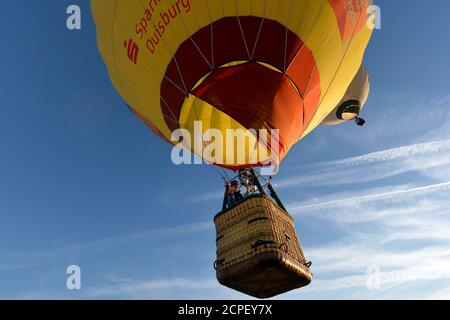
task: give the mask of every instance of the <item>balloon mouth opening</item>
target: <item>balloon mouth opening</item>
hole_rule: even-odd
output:
[[[346,121],[350,121],[356,119],[360,115],[361,109],[359,101],[355,100],[351,100],[344,103],[337,111],[336,115],[338,119]]]
[[[357,113],[350,112],[346,112],[341,115],[342,120],[346,120],[348,121],[353,120],[357,117],[358,117],[359,114]]]

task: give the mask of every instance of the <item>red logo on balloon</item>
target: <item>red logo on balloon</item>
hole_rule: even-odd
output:
[[[130,38],[128,41],[124,41],[124,46],[127,50],[128,58],[135,64],[137,64],[137,61],[139,53],[139,48],[135,42]]]

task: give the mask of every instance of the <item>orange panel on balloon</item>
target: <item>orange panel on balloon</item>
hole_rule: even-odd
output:
[[[258,63],[246,63],[240,65],[216,69],[205,79],[203,83],[194,90],[194,95],[218,109],[237,121],[247,129],[280,129],[280,150],[289,150],[292,144],[296,142],[299,132],[304,131],[303,114],[304,110],[302,98],[287,76]]]
[[[330,4],[334,10],[337,18],[343,42],[349,41],[353,35],[361,30],[366,22],[368,17],[368,8],[372,1],[370,0],[328,0]]]

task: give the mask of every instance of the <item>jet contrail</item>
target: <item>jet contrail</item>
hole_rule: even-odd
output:
[[[322,202],[289,207],[290,210],[301,210],[314,208],[335,207],[351,203],[360,202],[366,202],[383,199],[401,196],[406,195],[414,195],[426,193],[444,189],[450,188],[450,182],[443,183],[425,186],[402,190],[397,190],[393,191],[367,195],[337,200],[326,201]]]
[[[423,170],[434,167],[445,165],[450,165],[450,140],[443,140],[425,143],[409,145],[380,151],[359,156],[345,159],[300,166],[292,168],[302,172],[298,175],[278,181],[275,186],[279,188],[291,187],[301,185],[336,185],[360,182],[368,182],[382,179],[408,172],[419,170]]]
[[[287,178],[278,180],[274,185],[278,188],[285,188],[298,186],[329,185],[339,185],[360,182],[368,182],[382,179],[408,172],[428,169],[434,167],[445,165],[450,165],[450,140],[444,140],[424,143],[408,145],[367,154],[355,157],[332,161],[287,168],[286,172],[295,169],[303,173]],[[187,201],[192,203],[217,200],[223,197],[223,190],[217,190],[191,196]]]

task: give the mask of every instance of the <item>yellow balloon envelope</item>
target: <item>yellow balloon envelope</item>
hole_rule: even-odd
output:
[[[213,128],[225,137],[228,130],[279,130],[277,158],[281,161],[293,145],[317,127],[338,104],[361,66],[364,53],[372,32],[367,23],[370,1],[363,0],[92,0],[91,4],[97,30],[98,45],[114,86],[136,115],[160,137],[174,144],[179,144],[171,139],[172,133],[179,128],[194,134],[200,120],[202,134]],[[234,161],[227,161],[225,153],[238,147],[234,144],[222,144],[221,157],[206,160],[220,166],[235,169],[261,165],[274,155],[272,143],[257,141],[255,145],[247,142],[246,147],[257,152],[266,149],[266,156],[256,160],[250,155]],[[192,152],[197,152],[192,145],[188,145]]]

